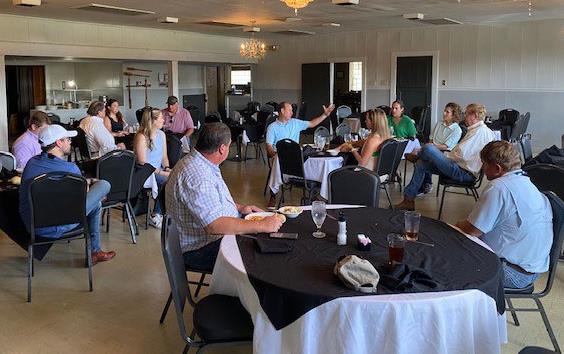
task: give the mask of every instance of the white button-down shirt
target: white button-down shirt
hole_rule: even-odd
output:
[[[520,170],[511,172],[491,181],[482,194],[467,220],[485,234],[482,238],[500,258],[504,258],[509,262],[517,265],[529,272],[538,273],[547,272],[549,264],[549,254],[553,239],[552,210],[548,199],[533,185],[528,177]]]
[[[84,130],[86,137],[88,147],[91,157],[101,156],[102,155],[117,148],[114,137],[103,124],[103,119],[97,116],[88,116],[81,120],[79,127]]]
[[[178,162],[169,177],[166,188],[166,209],[176,225],[180,234],[180,241],[183,252],[194,250],[198,249],[222,237],[222,235],[208,235],[204,228],[220,217],[240,217],[237,207],[222,177],[219,167],[208,160],[194,148],[191,153]]]
[[[478,176],[482,166],[480,155],[480,153],[484,146],[495,139],[494,133],[487,127],[483,121],[479,121],[468,128],[467,133],[464,137],[450,152],[446,152],[446,156],[457,163],[462,168],[470,172],[476,176]]]

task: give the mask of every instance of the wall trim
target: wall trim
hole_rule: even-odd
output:
[[[486,91],[499,92],[535,92],[544,93],[542,92],[551,93],[564,93],[564,89],[548,88],[482,88],[470,87],[466,88],[462,87],[450,88],[443,87],[438,90],[442,92],[445,91],[461,91],[482,92]]]

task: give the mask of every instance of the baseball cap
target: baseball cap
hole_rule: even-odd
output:
[[[167,105],[173,105],[177,103],[178,102],[178,98],[175,96],[169,96],[167,99]]]
[[[69,131],[57,124],[53,124],[46,127],[40,132],[38,137],[40,143],[43,148],[51,144],[60,139],[71,137],[75,137],[77,135],[77,131]]]

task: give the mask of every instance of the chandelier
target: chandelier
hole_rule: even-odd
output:
[[[295,11],[295,15],[297,16],[298,9],[300,9],[306,7],[309,3],[313,1],[314,0],[280,0],[283,2],[289,7],[293,8]]]
[[[240,55],[245,58],[254,59],[261,59],[265,56],[266,52],[266,44],[263,42],[258,40],[252,37],[240,44]]]

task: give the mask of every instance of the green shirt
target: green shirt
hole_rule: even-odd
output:
[[[388,115],[388,125],[393,128],[394,134],[396,138],[402,138],[415,137],[417,132],[416,129],[415,124],[410,117],[406,115],[402,115],[399,124],[394,124],[393,117]]]

